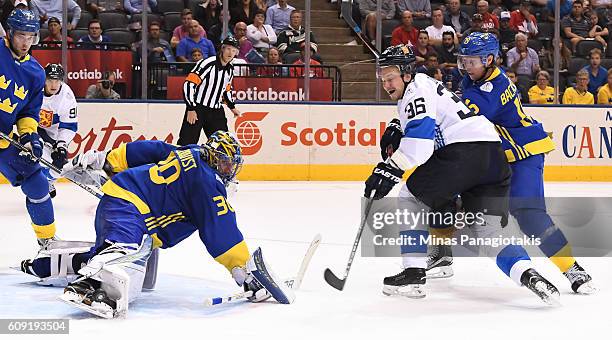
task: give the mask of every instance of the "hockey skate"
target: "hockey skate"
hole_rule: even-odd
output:
[[[99,282],[91,279],[85,279],[80,281],[69,284],[64,290],[64,293],[59,298],[63,301],[75,307],[103,318],[110,319],[115,317],[116,306],[116,302],[109,298],[104,290],[99,287]]]
[[[396,275],[384,278],[383,284],[383,295],[392,296],[398,295],[416,299],[425,297],[426,295],[422,287],[426,282],[426,274],[424,268],[405,268],[403,271]]]
[[[591,276],[576,262],[567,271],[563,273],[566,278],[570,281],[572,290],[576,293],[588,295],[597,292],[597,288],[593,284]]]
[[[443,245],[435,245],[431,247],[431,251],[428,257],[427,264],[427,274],[426,279],[432,279],[445,278],[452,277],[454,274],[452,267],[453,261],[451,246]]]
[[[38,238],[37,241],[40,247],[39,252],[40,253],[48,252],[49,251],[54,247],[53,243],[59,240],[55,235],[54,237],[48,238]]]
[[[556,287],[542,276],[534,269],[527,269],[522,275],[520,279],[521,283],[528,288],[533,292],[543,301],[547,304],[553,306],[560,306],[560,294]]]

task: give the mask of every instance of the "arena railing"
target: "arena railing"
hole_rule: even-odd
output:
[[[167,99],[169,93],[168,89],[169,80],[174,81],[171,77],[181,77],[181,84],[185,77],[192,69],[195,63],[167,63],[150,63],[148,66],[148,99]],[[244,78],[248,80],[267,78],[282,79],[298,79],[303,78],[305,65],[281,64],[234,64],[234,71],[235,78]],[[310,80],[323,79],[331,80],[331,86],[329,89],[330,94],[325,93],[326,100],[333,101],[341,101],[342,97],[341,89],[342,85],[341,71],[337,66],[319,65],[310,65]],[[299,90],[298,86],[304,86],[296,81],[294,90]],[[274,87],[276,83],[271,83],[270,86]],[[176,96],[168,99],[177,99]],[[138,70],[138,64],[134,67]]]

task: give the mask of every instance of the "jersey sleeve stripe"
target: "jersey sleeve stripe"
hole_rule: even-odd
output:
[[[435,122],[433,118],[426,116],[420,119],[415,119],[408,122],[404,131],[404,138],[412,138],[429,139],[433,140],[435,135]]]
[[[61,129],[67,129],[76,132],[78,128],[78,123],[70,123],[60,122],[59,127]]]

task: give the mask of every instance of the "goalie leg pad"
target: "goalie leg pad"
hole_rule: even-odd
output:
[[[291,304],[295,299],[295,294],[292,289],[285,284],[282,280],[277,279],[276,275],[271,271],[269,266],[264,260],[261,248],[257,248],[253,253],[247,264],[247,271],[252,274],[261,285],[281,304]]]
[[[91,304],[88,308],[96,309],[96,306],[100,307],[99,311],[108,316],[108,306],[112,304],[114,308],[113,317],[119,317],[127,315],[129,302],[133,301],[139,296],[143,286],[145,275],[147,260],[151,253],[151,248],[152,244],[150,237],[146,237],[141,246],[137,248],[137,244],[130,244],[114,243],[109,245],[102,250],[97,255],[90,259],[86,266],[77,272],[87,279],[99,281],[100,290],[104,292],[106,298],[110,299],[111,303],[99,304]],[[62,297],[62,300],[68,301],[68,297]],[[72,299],[71,304],[79,303]]]

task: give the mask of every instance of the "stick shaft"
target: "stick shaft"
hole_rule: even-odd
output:
[[[0,138],[1,138],[7,141],[12,145],[20,150],[20,151],[29,153],[35,161],[39,162],[46,166],[50,169],[54,171],[59,174],[61,174],[61,170],[56,167],[50,162],[42,158],[38,158],[34,156],[30,150],[20,143],[14,140],[6,134],[0,131]],[[70,181],[98,198],[102,198],[102,195],[97,192],[91,188],[81,183],[75,181],[69,178],[66,178]]]

